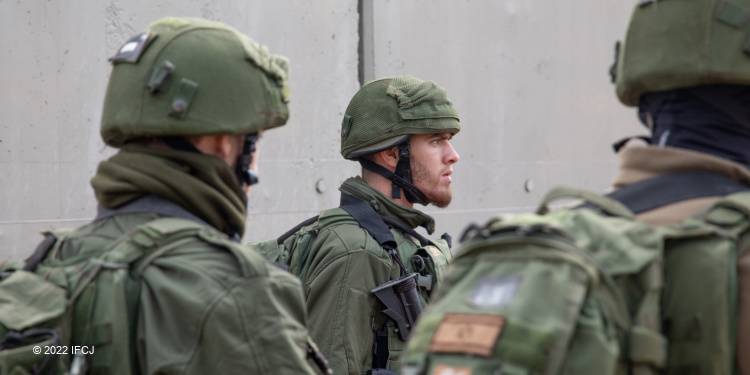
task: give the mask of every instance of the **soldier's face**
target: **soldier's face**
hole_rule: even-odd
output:
[[[425,194],[430,203],[438,207],[444,207],[448,206],[452,198],[451,186],[452,180],[452,165],[459,161],[459,156],[450,143],[453,134],[447,133],[439,133],[435,134],[413,135],[410,139],[410,145],[412,177],[414,185]]]

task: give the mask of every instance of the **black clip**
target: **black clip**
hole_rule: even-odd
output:
[[[446,233],[445,233],[440,237],[444,240],[445,240],[449,248],[452,248],[452,237],[450,234]]]

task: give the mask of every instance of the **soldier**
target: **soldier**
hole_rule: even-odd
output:
[[[640,120],[650,131],[646,147],[640,147],[639,142],[629,142],[619,150],[620,168],[612,186],[618,190],[611,195],[636,213],[638,219],[656,227],[675,225],[706,210],[721,198],[737,192],[750,190],[750,63],[746,20],[735,17],[750,14],[750,7],[720,0],[705,0],[671,4],[652,1],[641,2],[635,7],[623,45],[617,44],[618,58],[611,71],[619,100],[627,106],[637,106]],[[737,306],[729,309],[727,318],[715,323],[729,326],[727,345],[713,345],[704,340],[701,347],[712,365],[688,357],[686,349],[667,332],[671,347],[667,366],[681,365],[681,371],[698,371],[716,374],[731,373],[734,366],[742,374],[750,374],[750,358],[746,354],[750,349],[750,252],[746,243],[747,235],[742,233],[736,260],[736,279],[730,281],[730,289],[738,288]],[[671,291],[668,284],[665,304],[690,296]],[[704,336],[709,332],[709,319],[697,316],[696,323],[704,325]],[[669,317],[663,317],[666,324],[676,331]],[[667,272],[674,267],[667,257]],[[725,359],[736,355],[736,364]]]
[[[400,351],[421,305],[429,302],[431,292],[439,284],[443,269],[452,256],[446,239],[428,240],[413,230],[422,225],[431,235],[435,227],[434,219],[414,208],[414,203],[446,207],[451,201],[452,167],[460,158],[449,142],[460,129],[459,118],[444,90],[434,83],[409,76],[396,76],[373,81],[363,86],[353,97],[344,116],[341,132],[341,153],[344,158],[358,161],[362,166],[362,176],[350,178],[341,185],[342,206],[325,211],[292,230],[278,241],[286,250],[270,258],[279,258],[291,266],[291,271],[302,278],[310,319],[311,334],[337,374],[389,373],[395,366]],[[394,287],[400,291],[408,290],[410,305],[393,304]]]
[[[724,200],[729,195],[750,190],[750,66],[747,22],[750,6],[718,0],[676,2],[645,0],[635,6],[624,42],[617,44],[617,58],[611,72],[619,100],[627,106],[637,106],[640,119],[651,133],[649,137],[637,137],[647,141],[625,140],[615,145],[620,157],[620,168],[614,182],[615,191],[609,195],[630,209],[638,220],[664,234],[664,281],[654,285],[657,291],[664,285],[664,293],[659,293],[662,318],[645,315],[661,330],[668,343],[651,334],[646,340],[631,340],[643,344],[632,349],[620,349],[621,363],[653,366],[642,373],[673,373],[750,374],[750,253],[748,246],[747,215],[750,211],[746,193]],[[532,342],[499,330],[496,343],[493,337],[483,343],[494,353],[482,356],[459,356],[427,343],[433,332],[423,320],[409,353],[413,366],[405,374],[422,373],[440,357],[441,364],[431,374],[472,373],[469,369],[486,368],[488,372],[474,371],[474,375],[495,371],[498,363],[510,358],[508,366],[519,365],[523,353],[508,354],[495,349],[501,344],[532,347]],[[445,306],[460,305],[473,313],[496,313],[461,301],[456,296],[438,301]],[[589,352],[566,361],[573,368],[606,360]],[[720,246],[708,246],[725,235],[736,250],[725,254]],[[538,366],[550,355],[551,350],[535,361]],[[652,287],[645,282],[634,295]],[[522,304],[521,290],[514,299]],[[641,237],[649,238],[645,230]]]
[[[130,300],[125,309],[103,315],[108,307],[93,304],[90,312],[80,310],[89,299],[86,292],[68,297],[77,304],[74,316],[91,318],[73,323],[73,344],[95,346],[94,354],[84,358],[85,366],[74,358],[71,373],[82,373],[87,366],[95,372],[156,374],[174,373],[193,374],[221,373],[280,374],[316,374],[307,357],[308,349],[305,306],[299,280],[238,245],[246,224],[246,193],[257,180],[251,168],[260,131],[286,124],[288,116],[288,60],[268,53],[267,49],[224,23],[188,18],[163,18],[125,43],[110,61],[114,64],[105,98],[100,134],[107,144],[120,149],[116,155],[101,163],[91,182],[100,206],[95,220],[58,240],[38,267],[56,269],[123,244],[135,244],[151,253],[140,261],[141,253],[127,253],[124,260],[103,262],[105,270],[123,268],[133,263],[130,276],[141,281],[127,285]],[[121,333],[131,331],[130,342],[121,343]],[[41,246],[33,258],[41,258],[49,250]],[[121,351],[107,351],[112,344]],[[94,279],[91,285],[106,285]],[[126,324],[124,330],[113,328]]]

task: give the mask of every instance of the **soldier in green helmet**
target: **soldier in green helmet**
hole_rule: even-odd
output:
[[[638,108],[639,118],[651,134],[622,140],[613,145],[620,158],[620,167],[608,197],[580,195],[590,202],[570,210],[558,210],[558,218],[582,217],[589,208],[602,215],[598,223],[620,216],[647,227],[629,232],[620,224],[605,241],[588,232],[583,220],[566,228],[566,239],[580,248],[595,247],[588,255],[599,260],[618,243],[628,243],[628,234],[646,242],[659,235],[659,258],[651,266],[634,270],[637,282],[629,285],[624,272],[607,274],[618,284],[617,303],[628,303],[625,317],[598,313],[608,308],[586,306],[556,319],[576,319],[562,331],[554,331],[554,321],[519,315],[524,307],[543,306],[531,290],[551,289],[542,278],[527,280],[514,276],[491,277],[470,272],[480,267],[476,258],[463,255],[474,250],[496,255],[511,254],[489,241],[505,241],[500,229],[494,237],[488,234],[492,221],[463,249],[447,273],[450,279],[434,302],[435,310],[426,311],[406,351],[402,375],[555,374],[750,374],[750,154],[750,2],[715,0],[672,1],[640,0],[636,2],[623,43],[616,44],[616,60],[610,71],[619,100],[625,105]],[[628,260],[649,254],[632,243],[611,262],[598,262],[599,268],[610,270],[628,266]],[[525,220],[543,223],[547,209],[540,209],[537,217],[526,216]],[[651,299],[639,306],[635,297],[652,292]],[[487,268],[513,267],[511,258],[504,263],[488,264]],[[529,253],[531,247],[509,246],[504,249]],[[596,324],[602,324],[608,332],[596,339]],[[466,333],[471,328],[485,327],[486,335]],[[513,221],[502,217],[495,219],[496,228]],[[607,285],[600,280],[589,284],[588,299],[595,285]],[[511,235],[507,237],[528,244],[521,234]],[[609,345],[605,351],[591,350],[598,345]],[[527,271],[519,265],[508,274]],[[628,330],[616,331],[632,323]]]
[[[451,169],[460,158],[449,142],[460,130],[459,117],[444,89],[432,82],[409,76],[395,76],[369,82],[355,94],[347,108],[341,127],[341,154],[346,159],[360,162],[363,176],[350,178],[341,185],[341,206],[325,211],[296,227],[277,240],[254,245],[270,259],[282,261],[302,280],[309,314],[311,335],[337,374],[389,374],[397,365],[399,354],[422,307],[429,303],[431,294],[442,280],[443,270],[451,258],[450,237],[428,240],[413,230],[421,226],[431,235],[435,227],[434,219],[416,209],[414,204],[444,207],[451,203]]]
[[[750,11],[750,3],[743,1],[706,0],[682,2],[641,0],[635,8],[623,43],[617,46],[617,60],[611,71],[617,94],[623,104],[637,107],[640,120],[650,132],[644,147],[639,141],[621,141],[616,144],[620,158],[620,169],[613,183],[616,197],[637,214],[637,218],[655,227],[673,226],[707,211],[723,197],[733,200],[750,188],[750,29],[747,22]],[[678,327],[679,316],[664,316],[669,349],[666,367],[672,371],[724,374],[750,374],[750,281],[750,254],[747,233],[741,231],[726,274],[732,275],[725,287],[730,288],[729,302],[722,302],[717,292],[714,300],[704,296],[709,306],[702,310],[691,302],[691,292],[686,281],[698,275],[681,275],[675,270],[685,262],[671,255],[667,242],[666,271],[669,278],[664,298],[665,314],[674,314],[670,306],[682,306],[680,313],[693,316],[694,324],[702,326],[703,339],[687,340]],[[714,311],[722,311],[720,319],[709,318]],[[716,282],[716,289],[724,289],[723,284]],[[711,271],[707,268],[699,273],[709,275]],[[696,240],[692,248],[701,248]],[[710,217],[708,221],[716,224],[716,220]]]
[[[68,291],[73,317],[72,338],[63,334],[59,341],[96,348],[93,354],[73,359],[70,371],[121,374],[319,374],[313,363],[325,367],[309,340],[306,310],[299,279],[238,244],[245,229],[247,191],[258,180],[254,173],[256,143],[262,130],[284,125],[289,117],[288,62],[224,23],[198,19],[169,17],[159,20],[125,43],[110,60],[113,66],[104,104],[100,133],[107,144],[120,149],[116,155],[101,163],[91,182],[100,207],[93,222],[42,244],[23,270],[49,270],[53,276],[66,265],[74,265],[92,256],[104,259],[84,281],[73,275],[49,279],[78,292]],[[100,295],[92,303],[89,292],[120,281],[127,290],[114,289],[114,295],[124,295],[125,306],[105,314],[109,292]],[[108,275],[125,268],[124,282]],[[25,326],[4,322],[0,330]],[[19,269],[8,280],[20,278],[23,272]],[[110,249],[117,255],[105,254]]]

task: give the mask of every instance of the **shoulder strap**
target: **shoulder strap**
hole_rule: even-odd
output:
[[[407,233],[415,238],[419,241],[422,246],[426,246],[430,244],[430,242],[428,239],[421,235],[413,229],[408,227],[401,223],[396,220],[390,218],[380,214],[381,219],[386,223],[393,226],[398,228],[402,231]],[[445,236],[451,237],[447,233],[443,235]]]
[[[140,274],[152,261],[170,251],[195,240],[199,238],[203,241],[225,248],[237,259],[243,275],[251,274],[251,265],[245,260],[245,256],[226,235],[200,223],[182,218],[170,217],[163,217],[140,225],[119,238],[109,251],[102,256],[104,261],[115,265],[120,264],[131,264],[137,262],[135,269],[136,274]]]
[[[199,223],[185,219],[170,217],[163,217],[137,226],[118,238],[103,255],[103,261],[118,264],[130,264],[145,256],[153,259],[164,253],[161,247],[174,248],[171,243],[182,243],[186,239],[195,237],[205,226]],[[175,240],[174,235],[180,232],[184,235]]]
[[[23,271],[34,272],[43,259],[47,256],[57,239],[54,235],[48,235],[37,247],[34,252],[25,262],[23,269]]]
[[[42,240],[30,257],[26,259],[23,269],[25,271],[34,272],[38,266],[47,256],[57,241],[62,239],[74,230],[73,228],[63,228],[52,231],[44,232],[46,237]]]
[[[320,215],[316,215],[300,223],[291,229],[280,236],[277,240],[277,244],[281,244],[303,227],[307,226],[313,223],[318,220],[319,216]]]
[[[572,186],[561,185],[555,187],[546,194],[543,198],[535,213],[539,215],[544,215],[550,212],[550,204],[554,201],[561,198],[569,198],[582,199],[585,203],[575,207],[573,209],[588,208],[597,208],[608,215],[629,218],[633,218],[634,214],[623,204],[615,199]]]
[[[624,187],[608,194],[609,197],[619,201],[629,208],[632,212],[637,214],[674,203],[691,199],[714,196],[723,196],[742,191],[749,191],[750,187],[746,186],[728,178],[714,173],[706,172],[680,172],[650,178]]]
[[[397,244],[393,235],[390,230],[381,217],[369,204],[357,198],[347,194],[341,194],[341,200],[340,207],[354,218],[360,225],[364,229],[377,241],[380,246],[387,250],[395,249]]]
[[[386,250],[399,265],[404,274],[408,274],[408,271],[396,250],[397,244],[395,238],[381,216],[367,203],[353,196],[346,194],[341,194],[341,200],[340,207],[354,218],[359,224],[364,229],[375,239],[382,248]]]

